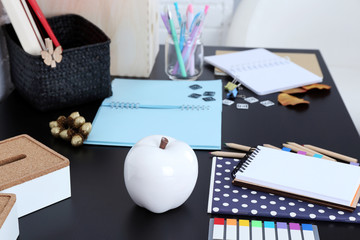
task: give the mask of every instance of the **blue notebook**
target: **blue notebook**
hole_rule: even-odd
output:
[[[141,139],[147,136],[154,135],[162,135],[172,137],[188,144],[194,149],[221,149],[222,84],[221,80],[199,81],[194,82],[186,81],[149,80],[119,79],[113,79],[112,86],[113,95],[103,101],[95,117],[92,130],[84,144],[124,146],[132,146]]]
[[[356,209],[352,212],[344,211],[334,208],[311,203],[293,198],[280,196],[275,194],[259,191],[244,187],[234,186],[232,183],[231,171],[239,164],[239,159],[225,158],[218,158],[214,157],[213,160],[209,194],[208,205],[208,213],[232,215],[240,215],[264,217],[279,218],[300,219],[311,220],[360,223],[360,203],[358,203]]]

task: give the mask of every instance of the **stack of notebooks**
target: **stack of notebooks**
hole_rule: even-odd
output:
[[[214,158],[213,163],[209,195],[208,212],[235,215],[251,215],[255,216],[322,220],[327,221],[360,222],[359,194],[360,180],[360,167],[326,160],[259,146],[255,152],[246,160],[219,158]]]

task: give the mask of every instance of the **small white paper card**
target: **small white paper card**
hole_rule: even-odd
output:
[[[236,106],[237,109],[248,109],[249,108],[249,104],[243,103],[237,103]]]
[[[244,99],[246,101],[250,103],[254,103],[260,101],[256,98],[254,97],[248,97]]]
[[[272,106],[275,104],[273,102],[269,100],[264,100],[266,101],[262,101],[259,103],[266,107]]]
[[[229,106],[233,104],[235,102],[233,101],[228,99],[224,99],[223,102],[224,105],[228,105]]]

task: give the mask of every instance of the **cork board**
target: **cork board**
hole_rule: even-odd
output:
[[[20,135],[0,142],[0,191],[50,173],[65,167],[69,166],[69,160],[36,140],[27,135]]]
[[[15,203],[16,199],[16,198],[15,194],[0,194],[0,229],[8,216],[11,210]]]

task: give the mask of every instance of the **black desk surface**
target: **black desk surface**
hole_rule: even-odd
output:
[[[156,239],[207,239],[209,218],[211,217],[207,212],[211,157],[207,151],[196,151],[199,164],[199,174],[196,186],[191,196],[181,207],[162,214],[154,214],[134,204],[126,191],[123,175],[124,160],[129,149],[125,147],[85,146],[74,148],[61,140],[51,137],[48,121],[54,120],[60,115],[68,115],[73,111],[78,111],[88,120],[92,121],[101,102],[100,101],[76,107],[43,113],[34,110],[15,91],[4,101],[0,104],[0,140],[24,133],[28,134],[63,155],[70,159],[72,197],[63,201],[20,218],[20,239]],[[261,100],[271,100],[277,104],[267,108],[259,104],[252,104],[248,110],[238,110],[233,106],[223,106],[222,119],[222,142],[233,142],[253,146],[258,144],[267,143],[278,146],[287,141],[302,143],[310,143],[358,158],[360,157],[360,139],[320,53],[315,50],[292,50],[292,52],[305,52],[316,53],[324,76],[324,83],[332,86],[331,91],[315,91],[308,93],[303,97],[311,102],[309,106],[283,107],[277,103],[277,94],[257,96],[245,89],[241,94],[257,97]],[[360,226],[355,224],[307,221],[318,225],[321,239],[358,239],[360,235]],[[164,70],[164,55],[162,47],[150,79],[167,79]],[[205,65],[204,73],[199,80],[215,79],[212,66]],[[205,55],[213,55],[216,49],[227,49],[210,47],[205,50]],[[224,77],[224,83],[232,79]]]

